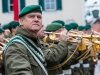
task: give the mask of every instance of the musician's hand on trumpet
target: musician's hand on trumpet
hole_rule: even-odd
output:
[[[71,37],[73,36],[66,35],[67,33],[66,29],[65,31],[64,29],[60,34],[60,40],[64,40],[68,42],[72,42],[78,44],[81,42],[81,37],[78,37],[78,36],[75,38]]]
[[[60,38],[59,36],[60,40],[69,41],[67,40],[72,40],[72,37],[71,37],[67,35],[65,34],[67,34],[67,30],[63,30],[60,34]]]
[[[61,31],[61,33],[59,35],[59,39],[62,40],[67,41],[68,36],[66,36],[67,32],[67,30],[65,30]]]

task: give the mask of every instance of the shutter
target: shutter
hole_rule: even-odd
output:
[[[25,6],[25,0],[20,0],[20,10],[22,10]]]
[[[2,0],[2,11],[3,13],[7,13],[8,11],[8,0]]]
[[[62,10],[62,0],[56,0],[57,8],[57,10]]]
[[[46,10],[44,8],[44,0],[38,0],[39,5],[42,7],[42,10]]]

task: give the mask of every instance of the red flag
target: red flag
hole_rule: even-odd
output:
[[[14,8],[13,6],[14,10],[14,20],[18,20],[19,8],[18,2],[19,4],[18,0],[13,0]]]

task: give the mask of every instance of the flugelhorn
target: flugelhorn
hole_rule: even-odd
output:
[[[0,59],[1,61],[2,57],[3,50],[5,46],[5,44],[1,42],[0,43]]]
[[[77,37],[77,36],[81,37],[82,36],[75,34],[71,33],[69,33],[65,35],[68,36],[69,35],[70,36]],[[63,33],[59,33],[51,32],[45,32],[43,33],[50,34],[59,34],[59,35]]]
[[[72,31],[68,33],[67,32],[66,36],[78,37],[85,38],[99,38],[100,36],[100,35],[93,34],[91,35],[85,34],[79,35],[81,34],[76,34],[79,32],[74,32]],[[45,32],[43,33],[52,34],[61,34],[61,33],[49,32]]]
[[[7,39],[3,38],[4,41],[8,43],[10,39],[11,38],[5,38]]]
[[[45,32],[43,33],[50,34],[49,37],[51,40],[56,40],[60,41],[60,39],[56,38],[56,34],[57,35],[63,34],[61,33],[49,32]],[[70,39],[72,40],[68,40],[68,42],[77,42],[77,39],[75,38]],[[72,36],[77,37],[75,36],[79,37],[81,36],[75,35],[71,34],[73,35],[69,34],[66,34],[66,36],[74,37]]]
[[[4,43],[0,42],[0,46],[4,47],[6,45]]]

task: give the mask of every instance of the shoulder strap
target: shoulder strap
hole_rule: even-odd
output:
[[[35,58],[35,59],[39,65],[45,73],[46,75],[48,75],[47,71],[43,65],[43,60],[41,60],[41,58],[39,58],[39,56],[36,56],[39,55],[35,50],[36,48],[38,50],[37,48],[34,47],[33,49],[30,45],[30,43],[28,43],[29,41],[27,40],[27,43],[26,40],[21,37],[21,36],[18,36],[18,35],[15,36],[7,43],[6,48],[5,47],[4,54],[5,54],[7,49],[11,43],[16,41],[16,42],[19,42],[22,43],[28,50],[32,54],[33,58]],[[41,57],[41,56],[40,57]]]

